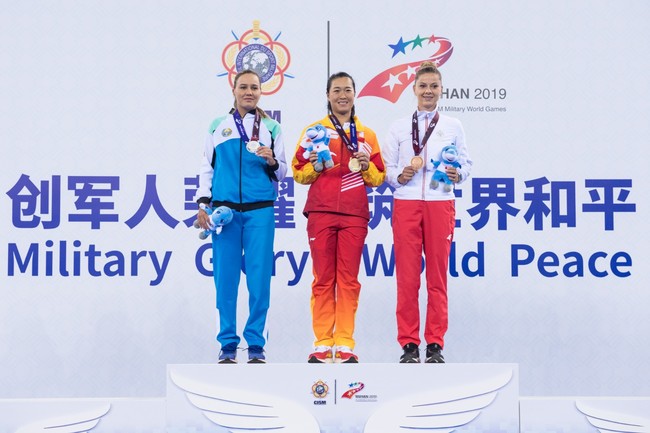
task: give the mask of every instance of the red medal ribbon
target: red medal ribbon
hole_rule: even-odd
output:
[[[436,112],[427,129],[424,137],[421,144],[419,140],[418,115],[417,110],[413,113],[412,122],[412,142],[413,148],[415,155],[419,155],[426,144],[437,124],[439,119],[439,114],[436,110]]]

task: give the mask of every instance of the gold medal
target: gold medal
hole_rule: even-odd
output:
[[[246,149],[251,153],[256,153],[256,150],[260,147],[260,143],[257,141],[250,140],[246,145]]]
[[[349,160],[348,167],[351,172],[359,172],[361,169],[361,165],[358,159],[356,158],[352,158]]]
[[[411,159],[410,164],[412,168],[416,171],[420,169],[424,166],[424,162],[422,158],[418,154]]]

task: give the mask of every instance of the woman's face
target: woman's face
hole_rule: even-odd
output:
[[[349,77],[342,77],[332,80],[330,88],[327,93],[327,97],[331,107],[332,112],[337,116],[349,117],[351,113],[353,105],[354,105],[355,93],[352,81]]]
[[[436,106],[442,91],[442,86],[440,76],[435,73],[423,73],[414,84],[413,89],[418,101],[418,110],[432,111]]]
[[[261,88],[259,79],[257,75],[252,73],[246,73],[239,77],[233,89],[233,94],[235,98],[235,106],[241,113],[245,113],[256,108],[261,95]]]

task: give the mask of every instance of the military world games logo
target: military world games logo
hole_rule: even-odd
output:
[[[270,95],[276,93],[283,86],[285,78],[294,78],[287,73],[291,62],[291,56],[287,47],[280,41],[281,31],[274,37],[260,27],[260,20],[253,20],[253,27],[239,36],[233,30],[231,33],[235,40],[227,45],[222,52],[222,63],[226,71],[217,76],[227,76],[231,87],[234,85],[234,78],[237,73],[246,69],[253,70],[260,76],[262,91],[262,95]]]

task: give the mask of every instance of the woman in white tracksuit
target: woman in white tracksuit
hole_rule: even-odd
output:
[[[397,282],[397,309],[398,341],[404,352],[400,360],[401,364],[419,362],[420,329],[419,296],[422,251],[424,251],[426,263],[427,304],[424,337],[427,346],[425,363],[443,363],[442,349],[448,324],[447,289],[447,272],[449,256],[455,225],[455,213],[453,185],[464,181],[469,177],[472,164],[467,151],[464,132],[460,120],[438,113],[438,101],[442,92],[442,81],[440,73],[432,62],[424,62],[417,71],[413,88],[418,101],[417,110],[410,116],[396,121],[391,127],[382,151],[387,170],[386,181],[395,188],[392,221]],[[456,159],[452,162],[440,158],[443,150]]]

